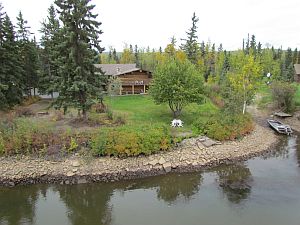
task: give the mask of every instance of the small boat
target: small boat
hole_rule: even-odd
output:
[[[289,135],[293,132],[290,126],[288,125],[286,125],[277,120],[269,119],[267,121],[271,128],[272,128],[276,131],[281,134],[285,134]]]

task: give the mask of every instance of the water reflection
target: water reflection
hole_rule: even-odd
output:
[[[300,138],[296,138],[296,151],[295,152],[298,165],[300,168]]]
[[[98,184],[100,185],[86,184],[88,185],[66,186],[57,186],[54,191],[58,191],[61,199],[65,204],[68,209],[68,217],[72,225],[77,225],[101,224],[104,225],[111,224],[112,218],[112,206],[109,205],[110,198],[112,195],[113,191],[112,187],[107,184]]]
[[[242,201],[248,198],[248,197],[251,192],[251,184],[253,180],[249,167],[248,169],[244,164],[240,163],[242,164],[236,164],[224,166],[219,167],[216,172],[217,173],[219,178],[218,179],[219,185],[222,189],[223,193],[226,195],[228,200],[233,203],[238,204]]]
[[[157,194],[157,198],[164,201],[170,205],[178,200],[183,200],[187,202],[191,199],[192,196],[196,194],[199,190],[203,179],[201,173],[192,173],[188,174],[172,174],[165,176],[154,177],[146,179],[138,180],[133,183],[128,181],[129,184],[123,183],[124,186],[119,188],[124,191],[128,190],[141,189],[145,189],[156,188]]]
[[[35,216],[35,210],[36,210],[35,206],[39,196],[42,191],[44,194],[48,187],[41,188],[37,186],[32,186],[28,187],[17,187],[13,189],[3,188],[0,189],[0,224],[17,225],[26,223],[27,224],[33,224]]]

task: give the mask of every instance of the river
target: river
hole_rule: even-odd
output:
[[[16,225],[20,224],[41,225],[120,225],[248,225],[300,225],[300,140],[295,135],[287,138],[283,137],[273,153],[243,162],[219,167],[202,173],[174,174],[136,180],[104,184],[60,185],[43,185],[19,186],[12,188],[0,188],[0,225]]]

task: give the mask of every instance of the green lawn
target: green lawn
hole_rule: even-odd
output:
[[[128,124],[133,126],[145,124],[161,124],[170,125],[172,118],[172,114],[167,104],[156,105],[151,97],[146,95],[134,95],[130,96],[123,96],[107,97],[104,102],[112,109],[114,113],[124,115]],[[184,108],[182,114],[180,118],[184,123],[184,130],[191,130],[193,121],[197,120],[200,117],[204,119],[208,118],[210,115],[218,110],[209,100],[205,104],[199,105],[195,104],[191,104]]]

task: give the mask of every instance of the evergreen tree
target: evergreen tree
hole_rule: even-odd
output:
[[[163,54],[162,53],[162,47],[160,45],[159,49],[159,53]]]
[[[294,74],[293,57],[293,53],[291,48],[288,48],[285,54],[285,59],[282,68],[282,75],[284,80],[287,81],[293,81],[294,79]]]
[[[5,80],[4,63],[4,55],[5,51],[3,46],[4,38],[4,24],[5,12],[3,12],[3,8],[0,1],[0,108],[4,108],[6,105],[6,100],[5,96],[4,91],[7,90],[7,85],[5,84]]]
[[[60,18],[63,24],[61,32],[64,37],[60,45],[60,51],[59,64],[60,68],[59,73],[60,81],[56,87],[60,94],[55,103],[58,108],[63,107],[65,112],[69,106],[77,108],[79,115],[82,114],[84,120],[87,116],[87,111],[91,106],[96,98],[102,99],[103,93],[103,76],[95,74],[94,60],[97,55],[94,50],[95,48],[100,54],[103,50],[100,45],[99,35],[103,34],[99,27],[102,24],[96,20],[98,15],[91,13],[95,6],[95,5],[90,4],[91,0],[56,0],[55,3],[59,8]]]
[[[114,48],[112,53],[112,57],[115,62],[115,63],[119,63],[119,58],[117,54],[116,49]]]
[[[250,45],[250,49],[252,49],[254,55],[256,55],[256,40],[255,35],[252,35],[251,38]]]
[[[185,42],[181,45],[181,48],[186,54],[188,58],[192,63],[196,64],[199,50],[199,45],[197,41],[198,37],[196,33],[197,33],[197,23],[199,20],[194,11],[192,18],[192,27],[186,32],[187,36],[187,38],[185,39],[181,39]]]
[[[221,43],[218,48],[218,53],[219,53],[223,51],[223,47],[222,43]]]
[[[58,51],[57,47],[60,42],[59,31],[60,27],[59,23],[54,6],[52,4],[48,10],[48,14],[47,19],[42,22],[42,27],[40,31],[42,32],[41,45],[43,48],[41,51],[42,68],[42,72],[41,77],[39,83],[39,90],[41,93],[50,94],[53,96],[53,92],[55,91],[54,86],[55,88],[55,82],[58,78],[58,64],[57,66]]]
[[[249,33],[248,35],[245,49],[245,54],[249,54],[250,52],[250,44]]]
[[[202,59],[205,55],[205,44],[203,40],[201,43],[200,50]]]
[[[109,50],[108,56],[108,60],[110,64],[111,63],[113,59],[112,52],[113,51],[111,47]]]
[[[137,67],[140,67],[139,56],[139,52],[138,47],[136,44],[134,50],[135,62]]]
[[[262,54],[262,45],[259,41],[257,47],[257,54],[260,55]]]
[[[298,50],[296,47],[293,53],[293,64],[297,64],[298,60]]]
[[[5,97],[4,105],[10,107],[17,104],[21,102],[23,95],[23,91],[22,93],[23,88],[22,77],[21,78],[22,73],[22,69],[20,66],[19,56],[17,54],[17,43],[15,37],[14,27],[9,17],[6,15],[3,25],[3,30],[4,38],[2,46],[3,48],[1,64],[2,78],[0,82],[1,83],[3,82],[6,87],[3,93]]]
[[[24,19],[22,14],[20,10],[18,17],[17,18],[17,28],[18,50],[19,55],[21,58],[20,64],[22,68],[22,78],[24,86],[24,92],[28,94],[26,95],[31,95],[31,91],[30,91],[33,87],[33,89],[37,88],[39,79],[38,70],[39,70],[38,65],[38,56],[36,43],[35,42],[30,40],[30,36],[31,34],[29,30],[30,27],[26,25],[28,22]]]

